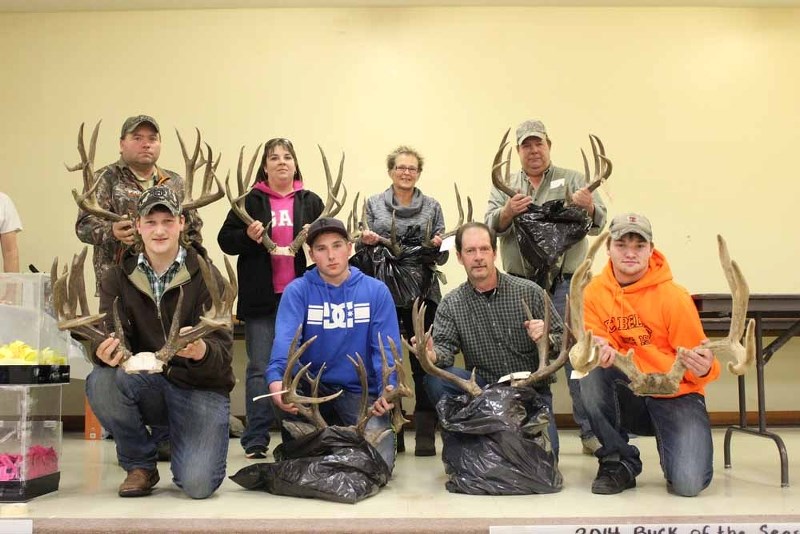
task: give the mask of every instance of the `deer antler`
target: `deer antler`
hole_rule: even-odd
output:
[[[215,174],[219,163],[220,155],[214,164],[211,147],[206,143],[207,153],[207,159],[204,158],[200,149],[201,141],[200,129],[196,128],[196,140],[193,152],[190,157],[187,151],[184,142],[178,130],[176,132],[185,163],[185,178],[184,197],[182,209],[187,210],[197,209],[219,200],[224,196],[221,184]],[[201,166],[205,166],[200,198],[193,200],[193,192],[194,174]],[[216,183],[217,188],[216,192],[212,192],[212,187]]]
[[[334,394],[323,397],[318,397],[318,385],[324,369],[324,363],[320,368],[315,379],[310,379],[312,386],[312,396],[308,397],[298,394],[297,388],[301,379],[306,376],[312,363],[310,362],[301,368],[293,378],[292,371],[299,362],[302,355],[311,343],[315,342],[317,335],[311,338],[298,347],[299,340],[302,333],[303,325],[299,325],[291,344],[282,381],[282,389],[288,391],[282,394],[282,401],[286,404],[292,403],[296,405],[299,414],[313,423],[316,428],[320,429],[327,428],[327,424],[321,416],[318,405],[336,398],[342,394],[342,390]]]
[[[223,287],[220,291],[219,283],[206,262],[202,257],[198,255],[198,263],[203,279],[212,299],[212,306],[199,318],[200,322],[185,332],[180,332],[180,319],[183,302],[183,291],[181,287],[169,334],[165,344],[155,355],[156,359],[165,362],[169,361],[177,352],[190,343],[202,338],[216,330],[232,328],[232,306],[238,292],[238,287],[235,274],[226,256],[224,259],[228,277],[230,281],[223,279]]]
[[[536,343],[539,362],[537,370],[531,373],[527,378],[517,381],[512,380],[512,385],[516,387],[527,387],[552,375],[564,366],[569,356],[570,340],[569,330],[566,325],[569,320],[569,308],[567,307],[565,313],[565,327],[563,332],[561,350],[556,360],[549,363],[549,347],[550,341],[549,337],[551,320],[550,309],[550,299],[547,292],[543,290],[544,304],[544,320],[543,334]],[[524,298],[522,302],[528,320],[534,320],[533,314]]]
[[[482,390],[478,385],[475,379],[475,370],[473,369],[470,380],[466,380],[460,377],[450,373],[438,367],[428,358],[427,349],[428,343],[431,338],[431,329],[425,330],[424,325],[424,321],[426,305],[417,298],[412,306],[412,319],[415,341],[414,347],[403,337],[403,341],[410,353],[413,353],[426,373],[448,381],[452,382],[471,396],[477,396],[481,394]]]
[[[749,300],[749,287],[737,263],[730,258],[726,242],[722,236],[717,235],[719,258],[732,295],[733,306],[729,332],[726,338],[707,342],[702,346],[713,351],[718,358],[726,357],[732,360],[727,363],[728,371],[738,376],[745,373],[755,360],[755,319],[746,320],[747,308]],[[744,335],[744,345],[740,342]]]
[[[504,161],[503,154],[504,150],[510,144],[507,140],[511,129],[508,129],[502,138],[494,159],[492,167],[492,183],[496,188],[510,197],[515,196],[518,192],[511,188],[509,184],[510,168],[510,151],[508,157]],[[506,174],[504,179],[501,173],[501,168],[506,165]]]
[[[98,121],[90,138],[89,151],[85,150],[84,131],[85,123],[81,123],[78,134],[78,151],[82,161],[74,166],[64,165],[69,172],[82,171],[83,181],[83,192],[79,194],[75,188],[71,191],[79,208],[93,215],[112,222],[118,222],[128,217],[103,209],[99,204],[96,197],[96,191],[100,183],[101,177],[95,178],[93,169],[97,139],[100,125],[102,121]]]
[[[88,247],[83,247],[82,251],[74,256],[70,268],[65,267],[61,276],[58,275],[58,258],[55,258],[51,270],[51,278],[54,308],[59,319],[58,326],[59,330],[67,330],[95,344],[99,344],[108,338],[108,333],[96,325],[103,325],[107,313],[89,315],[84,278],[84,265],[87,253]],[[132,355],[125,343],[125,338],[121,323],[118,317],[117,302],[115,299],[112,312],[115,328],[115,334],[121,341],[119,348],[123,353],[120,363],[126,362]],[[80,314],[76,311],[80,305]]]
[[[583,315],[583,293],[591,278],[590,268],[597,250],[608,238],[607,230],[593,243],[582,265],[574,272],[570,288],[569,303],[573,333],[580,332],[577,342],[569,353],[571,363],[578,372],[587,373],[593,370],[599,363],[599,348],[593,341],[591,330],[584,330]],[[625,355],[617,352],[613,364],[630,379],[629,387],[636,395],[671,395],[677,392],[686,368],[680,359],[676,358],[669,373],[642,373],[634,363],[634,351],[631,347]]]
[[[458,230],[464,223],[464,210],[459,190],[456,183],[454,184],[457,206],[459,216],[456,224],[452,229],[441,236],[443,240],[456,234]],[[467,200],[467,222],[473,222],[473,210],[471,198],[468,195]],[[431,234],[429,230],[427,234]]]
[[[613,166],[610,160],[605,155],[605,150],[602,141],[596,135],[589,134],[594,160],[594,174],[590,180],[589,167],[585,152],[581,148],[581,153],[584,163],[585,175],[588,185],[588,190],[592,192],[605,182],[610,176],[612,172]]]

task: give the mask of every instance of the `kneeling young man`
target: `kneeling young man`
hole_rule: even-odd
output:
[[[159,479],[156,442],[145,425],[168,424],[172,451],[171,466],[174,481],[190,498],[201,499],[210,496],[224,480],[229,437],[230,392],[235,382],[232,367],[232,334],[225,330],[217,330],[183,348],[166,364],[161,374],[127,374],[120,366],[122,355],[119,339],[110,336],[95,348],[96,366],[87,379],[87,394],[91,406],[103,426],[111,432],[116,442],[119,464],[129,473],[119,489],[120,497],[148,496]],[[184,299],[179,319],[182,329],[198,324],[205,308],[211,308],[212,299],[199,269],[198,252],[194,247],[184,248],[179,244],[185,221],[175,192],[164,186],[154,186],[140,197],[135,225],[143,245],[143,252],[108,270],[101,283],[100,308],[110,324],[115,298],[127,345],[133,355],[139,352],[156,352],[164,346],[181,292]],[[116,367],[116,388],[103,387],[109,368]],[[221,280],[219,272],[211,265],[212,274]]]
[[[600,365],[581,380],[581,390],[593,430],[603,446],[595,453],[600,463],[598,474],[592,485],[592,493],[613,494],[635,487],[642,465],[637,447],[629,444],[627,432],[655,436],[668,491],[683,496],[695,496],[710,484],[713,473],[713,448],[709,420],[705,404],[704,387],[719,377],[720,365],[711,351],[700,346],[706,338],[695,306],[688,292],[674,282],[667,260],[653,245],[651,223],[644,216],[631,213],[616,216],[611,223],[607,250],[610,260],[600,275],[592,279],[584,291],[584,326],[595,335],[594,341],[600,346]],[[628,380],[623,373],[612,366],[618,352],[623,354],[633,348],[636,366],[644,373],[667,373],[678,357],[687,367],[676,395],[670,397],[636,396],[624,385]],[[692,349],[678,354],[678,347]]]
[[[339,397],[320,405],[320,412],[329,425],[354,425],[358,422],[362,388],[358,374],[347,356],[361,355],[367,373],[369,397],[375,416],[366,424],[369,432],[391,429],[387,413],[394,406],[378,396],[382,393],[382,361],[378,338],[382,336],[389,367],[394,364],[387,338],[392,337],[397,347],[401,347],[398,322],[392,297],[384,283],[366,275],[348,263],[352,246],[343,222],[333,218],[321,218],[309,225],[307,239],[314,267],[285,287],[277,314],[275,338],[266,376],[273,402],[283,411],[295,415],[298,411],[296,405],[284,403],[280,393],[290,345],[298,327],[302,324],[301,344],[313,337],[317,338],[301,356],[300,365],[311,364],[310,373],[316,377],[324,364],[319,393],[320,397],[343,390]],[[391,471],[394,465],[395,447],[393,435],[388,431],[376,448]],[[391,385],[396,385],[396,376],[393,372]]]

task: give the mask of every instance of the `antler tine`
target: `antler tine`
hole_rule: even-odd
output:
[[[501,177],[500,168],[507,163],[503,159],[503,153],[506,147],[509,144],[507,140],[510,132],[510,127],[503,136],[493,162],[492,171],[492,182],[495,187],[510,197],[513,197],[517,192],[510,188],[507,182]]]
[[[88,246],[84,246],[79,254],[74,256],[71,268],[70,277],[70,286],[77,294],[78,301],[80,305],[80,312],[82,316],[87,316],[89,313],[88,303],[84,279],[84,265],[88,250]]]
[[[311,338],[298,347],[299,340],[304,326],[300,324],[291,343],[282,381],[282,389],[288,391],[282,394],[283,403],[294,403],[298,409],[298,413],[313,423],[318,428],[326,428],[327,425],[317,409],[310,408],[308,405],[320,404],[336,398],[342,394],[343,390],[331,395],[321,398],[317,396],[318,383],[321,377],[324,366],[320,368],[316,378],[317,386],[312,381],[312,398],[298,394],[297,389],[300,381],[312,364],[312,361],[302,367],[293,378],[292,373],[300,358],[310,344],[316,340],[317,336]]]
[[[606,157],[603,142],[595,135],[589,133],[590,142],[593,153],[595,170],[592,179],[589,178],[589,169],[587,160],[583,149],[580,150],[584,161],[585,175],[590,193],[595,190],[610,177],[613,167],[611,160]]]
[[[204,163],[205,167],[204,176],[201,188],[201,196],[195,200],[192,191],[193,179],[185,182],[184,195],[187,200],[183,204],[183,209],[186,210],[198,209],[208,205],[220,199],[224,196],[222,186],[215,173],[219,161],[215,164],[213,161],[213,155],[211,147],[206,143],[208,158]],[[216,192],[211,191],[214,183],[217,187]],[[189,165],[187,159],[187,171]]]
[[[528,378],[512,385],[517,386],[528,386],[543,379],[552,375],[564,366],[569,357],[569,351],[572,345],[570,341],[574,341],[570,331],[566,325],[569,323],[570,317],[569,299],[567,295],[565,306],[565,314],[564,321],[565,327],[562,336],[561,348],[558,356],[555,361],[548,363],[546,358],[542,358],[539,345],[537,342],[537,349],[539,352],[539,365],[537,370],[530,374]],[[545,291],[545,303],[546,315],[549,321],[549,315],[550,299]],[[549,333],[549,325],[546,322],[545,332]],[[550,336],[546,333],[542,338]],[[524,299],[523,302],[527,308]],[[543,350],[547,351],[549,347]]]
[[[191,157],[187,152],[185,144],[180,133],[177,128],[175,130],[179,143],[185,164],[185,172],[184,179],[186,192],[185,193],[185,197],[191,200],[191,193],[193,188],[194,174],[197,168],[198,156],[203,157],[200,151],[201,143],[201,136],[199,128],[195,127],[196,135],[196,141]],[[201,165],[205,162],[201,162]]]
[[[122,351],[123,355],[119,363],[123,363],[132,357],[132,353],[128,347],[123,328],[119,315],[118,309],[120,296],[116,296],[113,302],[112,311],[114,330],[114,334],[117,339],[119,339],[118,351]]]
[[[456,183],[454,183],[454,187],[455,191],[458,214],[458,221],[451,231],[449,231],[442,235],[443,240],[456,234],[458,230],[464,223],[464,212],[463,205],[459,190]],[[468,221],[471,222],[472,216],[472,208],[471,199],[467,196],[468,206]]]
[[[358,201],[360,196],[360,192],[357,192],[354,199],[351,211],[347,219],[346,227],[351,240],[352,241],[356,241],[361,235],[360,222],[358,219]]]
[[[233,302],[238,295],[238,281],[235,270],[233,268],[227,256],[224,256],[223,258],[228,276],[229,285],[225,288],[226,290],[225,298],[226,302],[230,302],[230,308],[232,309]]]
[[[424,323],[425,312],[426,306],[424,302],[420,303],[420,299],[416,299],[412,308],[412,320],[416,347],[412,346],[405,338],[403,341],[410,353],[413,353],[417,358],[421,366],[427,373],[449,381],[453,383],[470,395],[475,396],[480,395],[482,390],[477,384],[475,380],[475,373],[473,368],[472,378],[468,381],[460,377],[450,373],[438,367],[431,362],[427,355],[427,348],[428,342],[431,337],[431,329],[425,330]]]
[[[743,375],[755,360],[755,323],[754,319],[747,320],[747,308],[749,300],[749,286],[738,264],[731,259],[725,239],[721,235],[717,235],[718,253],[721,265],[731,292],[732,300],[732,310],[729,333],[724,339],[711,341],[703,345],[715,352],[718,357],[726,357],[731,359],[727,365],[729,371],[737,375]],[[742,336],[744,336],[744,344],[742,344]]]
[[[356,426],[356,431],[360,436],[364,436],[366,425],[371,417],[371,412],[369,406],[369,396],[367,375],[363,360],[359,353],[355,352],[355,359],[349,355],[346,356],[354,366],[359,377],[361,388],[361,396],[359,406],[359,414]]]

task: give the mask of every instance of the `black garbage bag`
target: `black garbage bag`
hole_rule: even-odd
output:
[[[448,477],[446,488],[449,492],[479,495],[515,495],[553,493],[561,490],[563,482],[556,457],[550,445],[548,426],[551,415],[545,403],[533,388],[517,388],[506,385],[493,384],[480,395],[473,398],[467,395],[443,397],[436,406],[444,440],[442,457]]]
[[[258,463],[243,468],[229,478],[248,490],[261,490],[272,494],[319,499],[353,504],[377,493],[388,481],[391,475],[388,467],[376,449],[352,429],[347,427],[332,426],[312,433],[277,447],[274,452],[276,463]]]
[[[541,205],[531,205],[528,212],[518,215],[514,220],[518,244],[522,255],[533,271],[530,278],[543,287],[547,287],[549,274],[558,259],[566,250],[586,236],[591,226],[591,221],[586,211],[575,206],[565,206],[563,199],[548,201]]]
[[[371,246],[366,244],[350,258],[350,264],[357,267],[366,274],[384,282],[389,290],[397,307],[411,307],[415,299],[419,298],[426,299],[433,283],[434,277],[438,275],[437,264],[441,254],[438,249],[422,246],[418,240],[403,240],[401,244],[401,251],[397,256],[388,248],[382,244]]]

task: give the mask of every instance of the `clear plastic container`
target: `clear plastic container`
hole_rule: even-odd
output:
[[[66,365],[69,334],[58,330],[57,319],[53,309],[51,294],[51,285],[49,277],[43,274],[0,273],[0,365]]]
[[[37,496],[57,490],[60,478],[59,466],[62,446],[62,432],[61,413],[62,385],[1,385],[0,390],[0,502],[12,502],[27,501]]]

